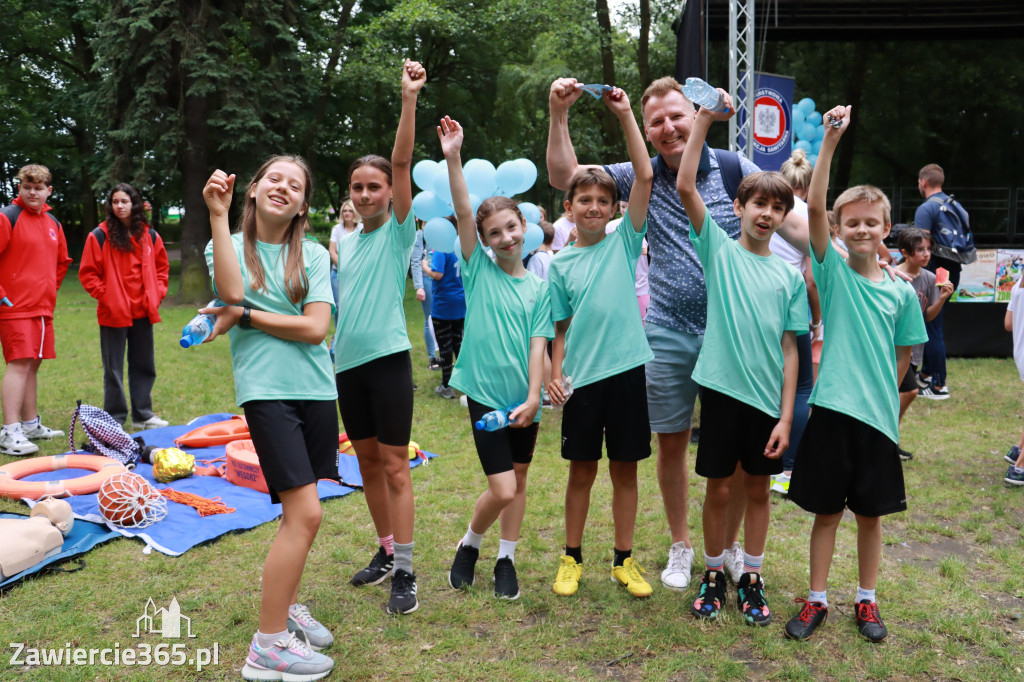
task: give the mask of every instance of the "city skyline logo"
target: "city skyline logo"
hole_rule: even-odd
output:
[[[196,638],[191,628],[191,618],[181,614],[181,608],[174,596],[167,608],[158,608],[151,596],[146,603],[143,615],[138,618],[136,624],[136,630],[133,637],[138,638],[145,634],[157,634],[164,638]],[[184,620],[184,634],[182,627]]]

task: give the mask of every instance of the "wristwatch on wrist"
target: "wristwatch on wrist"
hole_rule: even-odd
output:
[[[239,321],[239,326],[244,329],[251,329],[251,308],[247,307],[243,307],[243,311],[241,317]]]

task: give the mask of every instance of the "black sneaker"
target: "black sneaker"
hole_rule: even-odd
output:
[[[502,557],[496,562],[494,570],[494,592],[496,597],[504,599],[513,600],[517,599],[520,595],[516,570],[513,561],[508,557]]]
[[[716,619],[725,601],[727,592],[727,577],[724,572],[707,570],[703,575],[698,596],[691,607],[691,613],[696,617],[702,619]]]
[[[428,370],[433,371],[437,371],[441,370],[441,365],[440,361],[434,358],[430,358],[428,364]]]
[[[1011,464],[1015,464],[1020,455],[1020,449],[1015,445],[1010,447],[1010,449],[1004,457],[1005,461]]]
[[[764,584],[759,573],[744,573],[737,585],[738,607],[746,623],[753,626],[766,626],[771,622],[772,617],[764,595]]]
[[[475,565],[479,557],[479,549],[464,545],[460,542],[458,547],[451,567],[448,576],[449,585],[454,589],[458,589],[465,586],[473,586],[475,579]]]
[[[799,640],[805,640],[810,638],[818,626],[824,623],[827,619],[828,610],[827,606],[820,602],[796,598],[795,602],[803,604],[800,613],[788,621],[785,628],[785,635],[789,638]]]
[[[391,580],[391,593],[387,608],[388,614],[408,614],[417,610],[419,606],[417,598],[417,588],[415,575],[409,573],[403,569],[396,569]]]
[[[898,446],[897,447],[898,453],[900,461],[908,461],[913,459],[913,453],[905,450]]]
[[[382,545],[366,567],[356,573],[350,581],[350,584],[354,586],[375,585],[379,584],[392,574],[393,566],[393,555],[388,555]]]
[[[885,639],[888,633],[883,621],[881,619],[877,603],[865,599],[856,604],[856,621],[858,629],[861,635],[872,642],[880,642]]]

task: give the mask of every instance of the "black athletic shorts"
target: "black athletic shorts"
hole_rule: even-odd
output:
[[[917,381],[917,373],[911,365],[904,376],[898,389],[900,393],[914,391],[916,392],[919,388]]]
[[[285,491],[323,479],[339,480],[338,459],[339,432],[336,408],[333,400],[253,400],[242,405],[253,444],[273,503],[279,503],[278,491]]]
[[[697,474],[706,478],[728,478],[734,473],[738,461],[747,474],[763,476],[781,473],[784,469],[782,457],[771,459],[763,454],[772,432],[779,420],[746,403],[709,388],[700,388],[701,411],[700,415],[701,429],[695,468]]]
[[[827,515],[842,512],[844,507],[861,516],[875,517],[906,510],[907,506],[903,474],[896,444],[880,431],[850,416],[818,406],[814,406],[797,455],[790,485],[789,498],[805,510],[817,514]]]
[[[348,439],[353,441],[376,437],[380,444],[395,446],[406,446],[410,441],[413,410],[413,395],[411,358],[408,350],[375,359],[337,374],[338,405]]]
[[[514,470],[513,463],[531,463],[538,433],[539,423],[535,422],[524,428],[514,428],[508,427],[492,431],[478,431],[473,426],[483,415],[497,408],[487,406],[472,399],[467,396],[470,424],[479,458],[484,472],[488,476]]]
[[[606,445],[609,461],[636,462],[651,456],[651,434],[648,412],[645,367],[641,365],[574,390],[563,409],[562,426],[562,458],[572,461],[596,461],[602,458],[602,438]]]

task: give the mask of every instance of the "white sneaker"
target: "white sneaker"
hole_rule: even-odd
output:
[[[791,477],[784,474],[778,474],[771,477],[771,482],[770,491],[783,495],[788,495]]]
[[[727,548],[724,553],[724,568],[728,577],[734,584],[738,584],[743,574],[743,551],[739,542],[734,542],[731,548]]]
[[[693,549],[685,546],[685,542],[680,541],[671,545],[666,567],[661,574],[661,581],[665,587],[675,590],[684,590],[689,586],[692,566],[694,559],[694,553]]]
[[[57,437],[61,437],[65,435],[64,430],[52,429],[44,425],[40,421],[31,430],[26,430],[22,426],[22,433],[24,437],[30,440],[49,439]]]
[[[33,454],[39,451],[39,447],[26,439],[20,430],[11,432],[5,429],[0,430],[0,453],[10,456],[24,456]]]
[[[149,429],[160,428],[168,426],[169,422],[160,418],[160,417],[155,414],[148,419],[142,422],[134,423],[134,426],[141,429]]]

